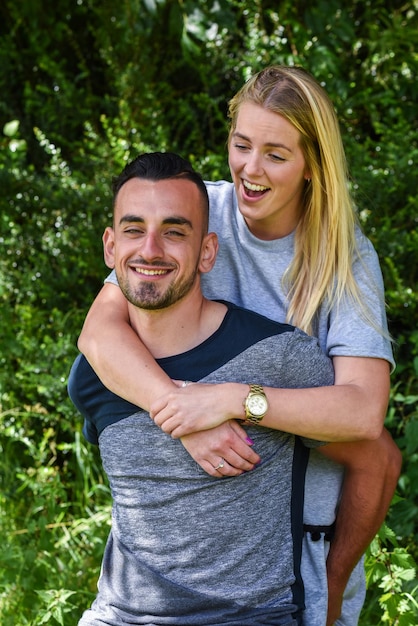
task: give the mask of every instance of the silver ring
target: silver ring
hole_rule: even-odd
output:
[[[191,381],[185,381],[187,380],[183,381],[182,386],[182,387],[186,387],[187,385],[191,384]]]
[[[222,461],[218,464],[219,465],[213,468],[216,470],[220,469],[224,467],[224,463],[225,464],[223,459],[220,460]]]

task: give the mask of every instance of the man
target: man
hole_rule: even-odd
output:
[[[208,199],[203,181],[182,158],[169,154],[142,155],[127,166],[115,183],[114,225],[105,231],[104,242],[106,265],[115,269],[121,289],[129,302],[130,323],[170,378],[208,382],[241,382],[246,405],[242,416],[248,433],[263,461],[253,471],[222,481],[205,473],[186,452],[179,440],[168,437],[150,418],[148,414],[105,389],[83,357],[76,359],[69,380],[70,396],[85,418],[84,432],[89,441],[98,444],[113,496],[112,528],[105,551],[97,598],[81,619],[80,626],[132,624],[230,625],[302,624],[303,588],[299,571],[302,530],[303,488],[308,449],[294,436],[275,430],[262,386],[311,387],[333,384],[333,370],[330,362],[319,349],[316,340],[287,325],[274,323],[263,317],[227,303],[205,300],[200,289],[200,275],[211,270],[215,261],[218,243],[214,233],[208,233]],[[330,458],[339,461],[338,445],[319,448]],[[262,427],[264,415],[271,428]],[[306,446],[320,445],[306,439]],[[222,458],[215,470],[223,466]]]

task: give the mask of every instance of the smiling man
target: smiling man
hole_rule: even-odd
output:
[[[114,182],[114,226],[106,228],[103,238],[106,264],[116,271],[120,286],[128,302],[131,325],[171,379],[197,381],[201,383],[236,382],[242,384],[242,421],[248,437],[255,445],[262,460],[253,470],[232,478],[208,475],[189,455],[180,440],[167,435],[146,411],[123,400],[105,388],[82,355],[76,359],[69,378],[69,394],[84,417],[84,434],[91,443],[98,444],[113,497],[112,526],[105,550],[96,599],[80,620],[80,626],[165,625],[298,626],[301,622],[304,599],[300,571],[304,477],[310,447],[317,447],[328,456],[332,447],[276,430],[268,405],[268,387],[313,387],[333,384],[333,367],[314,339],[290,325],[281,324],[226,302],[205,299],[200,288],[201,275],[212,270],[218,247],[216,234],[208,232],[208,198],[204,182],[188,163],[175,154],[154,153],[138,156]],[[224,467],[222,457],[214,470]]]
[[[198,206],[203,203],[196,185],[183,179],[165,180],[157,182],[133,178],[123,184],[117,194],[115,210],[115,223],[113,228],[107,228],[104,235],[104,245],[107,264],[111,267],[115,266],[114,255],[115,239],[119,247],[118,262],[115,268],[119,283],[126,298],[133,305],[142,309],[155,310],[163,309],[170,306],[185,296],[196,282],[197,268],[195,264],[207,227],[203,208],[197,226],[201,234],[201,238],[194,236],[193,229],[197,227],[179,211],[179,214],[165,215],[170,205],[182,205],[185,192],[190,196],[191,203]],[[144,209],[151,210],[152,219],[144,218]],[[193,252],[193,259],[187,259],[186,267],[183,258]],[[214,245],[213,236],[209,236],[210,245]],[[128,207],[131,213],[124,211],[124,207]]]

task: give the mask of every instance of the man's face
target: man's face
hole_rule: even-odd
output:
[[[105,257],[107,265],[115,269],[121,290],[129,302],[142,309],[155,310],[166,308],[183,298],[194,287],[200,283],[196,280],[204,246],[203,218],[199,190],[190,180],[178,179],[152,181],[133,178],[126,182],[120,189],[116,198],[113,228],[107,228],[104,235]]]

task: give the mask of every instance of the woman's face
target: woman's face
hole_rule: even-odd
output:
[[[306,180],[310,177],[300,145],[300,132],[283,117],[256,104],[248,102],[241,105],[238,115],[236,127],[229,139],[229,164],[238,199],[239,208],[251,232],[260,239],[269,240],[283,237],[291,233],[296,227],[302,212],[302,199]]]

